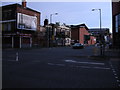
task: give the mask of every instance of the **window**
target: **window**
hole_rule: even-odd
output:
[[[2,25],[3,31],[11,31],[11,23],[3,23],[3,27]]]
[[[11,31],[11,23],[8,23],[8,31]]]
[[[120,24],[120,14],[119,14],[115,16],[115,29],[116,33],[120,32],[119,30]]]

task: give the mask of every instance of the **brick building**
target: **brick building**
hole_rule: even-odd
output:
[[[31,46],[35,43],[34,40],[34,34],[35,32],[40,30],[40,15],[41,13],[35,10],[31,9],[27,7],[26,6],[26,2],[27,1],[23,0],[22,5],[18,4],[13,4],[0,7],[1,9],[2,7],[2,21],[0,21],[0,24],[2,24],[2,46],[6,48],[7,47],[14,48],[31,47],[33,47]]]
[[[71,40],[75,42],[73,43],[78,43],[76,42],[83,44],[90,45],[94,45],[96,42],[96,38],[89,33],[88,31],[88,27],[84,24],[79,24],[81,25],[71,25]]]
[[[120,0],[116,1],[116,2],[113,0],[112,5],[112,22],[113,28],[112,26],[113,32],[112,30],[113,34],[113,47],[115,48],[119,48],[120,50]]]
[[[104,41],[109,42],[110,42],[111,36],[110,38],[110,33],[109,28],[100,28],[102,29],[98,28],[91,28],[88,30],[89,32],[90,33],[94,36],[96,37],[96,42],[99,43],[100,43],[101,37],[100,36],[102,33],[103,39],[108,38]]]

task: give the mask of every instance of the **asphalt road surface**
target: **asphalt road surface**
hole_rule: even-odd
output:
[[[90,56],[94,54],[94,50],[92,46],[90,46],[83,49],[73,49],[70,47],[60,47],[50,48],[30,49],[9,49],[3,50],[3,62],[2,66],[3,72],[2,71],[3,78],[2,83],[3,87],[1,88],[118,88],[120,87],[119,80],[118,76],[116,74],[113,66],[111,61],[109,60],[97,60],[89,58]]]

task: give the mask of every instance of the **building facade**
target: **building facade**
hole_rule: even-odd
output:
[[[119,48],[120,50],[120,0],[117,1],[119,2],[116,2],[113,0],[112,5],[112,22],[113,28],[112,26],[113,31],[112,29],[113,35],[113,48]]]
[[[4,47],[16,48],[29,47],[33,47],[31,46],[35,43],[34,40],[34,34],[35,32],[40,30],[40,15],[41,13],[32,9],[31,9],[27,7],[26,8],[26,4],[25,0],[23,0],[22,5],[18,4],[13,4],[0,7],[1,9],[2,7],[2,21],[0,21],[0,24],[2,24],[2,45],[4,49]]]
[[[73,45],[75,43],[79,43],[87,45],[94,45],[96,42],[96,38],[95,37],[91,35],[92,34],[88,32],[88,28],[85,24],[82,24],[78,25],[71,25],[71,38]]]
[[[109,29],[110,28],[100,28],[102,29],[98,28],[91,28],[88,30],[89,32],[90,33],[94,36],[96,37],[96,43],[100,43],[102,37],[104,41],[105,42],[107,43],[111,41],[111,38],[110,34],[111,36]],[[101,36],[100,37],[100,35],[101,35]]]
[[[57,45],[68,46],[72,45],[71,44],[71,28],[65,25],[61,25],[57,27],[56,32],[56,36],[55,34]]]

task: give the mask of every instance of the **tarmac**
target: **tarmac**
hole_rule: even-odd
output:
[[[111,64],[111,69],[113,72],[113,73],[117,80],[120,86],[120,49],[105,49],[104,54],[105,55],[100,55],[100,49],[98,48],[94,50],[97,50],[95,51],[94,51],[94,55],[93,55],[89,57],[90,59],[102,61],[103,60],[104,61],[105,60],[109,60],[110,66]]]

